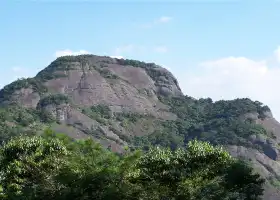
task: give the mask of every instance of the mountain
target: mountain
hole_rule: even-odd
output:
[[[214,102],[209,98],[205,99],[195,99],[183,94],[175,77],[167,70],[153,63],[146,63],[134,60],[128,60],[92,55],[82,55],[78,56],[66,56],[58,58],[32,78],[18,80],[4,87],[0,92],[0,140],[4,141],[14,135],[23,134],[37,134],[48,128],[58,132],[64,133],[74,138],[80,138],[91,137],[100,142],[105,148],[109,148],[116,152],[122,153],[126,147],[147,149],[152,145],[168,146],[173,149],[183,146],[190,140],[196,138],[218,145],[223,145],[233,156],[249,161],[254,167],[267,181],[264,199],[271,200],[280,199],[280,179],[278,175],[280,171],[279,155],[280,145],[280,125],[273,117],[272,113],[268,107],[257,101],[253,101],[247,98],[228,101],[223,100]]]

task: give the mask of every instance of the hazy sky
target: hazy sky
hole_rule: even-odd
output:
[[[280,120],[280,25],[280,2],[267,0],[259,1],[234,0],[230,1],[199,0],[195,1],[157,0],[118,0],[91,0],[84,1],[72,0],[43,0],[32,1],[0,0],[0,83],[1,87],[20,77],[32,76],[45,67],[58,56],[70,54],[79,54],[88,52],[99,55],[118,56],[135,59],[155,62],[171,70],[178,79],[181,87],[185,94],[196,97],[210,97],[215,100],[222,99],[231,99],[239,97],[248,97],[262,102],[270,106],[276,118]]]

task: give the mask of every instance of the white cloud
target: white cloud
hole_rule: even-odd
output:
[[[179,82],[185,94],[198,98],[203,97],[210,97],[214,100],[225,99],[230,99],[248,97],[254,100],[258,100],[269,106],[273,112],[276,119],[280,120],[280,93],[277,88],[280,84],[280,67],[273,67],[269,65],[267,60],[259,60],[261,61],[254,60],[244,57],[228,57],[220,59],[201,63],[195,68],[176,74],[179,80]],[[279,54],[274,54],[275,58],[278,59]],[[276,49],[278,53],[280,48]]]
[[[111,58],[124,59],[124,57],[122,56],[110,56]]]
[[[171,21],[172,19],[172,17],[167,16],[163,16],[161,17],[155,21],[157,22],[155,23],[167,23]]]
[[[165,46],[157,46],[159,47],[155,47],[154,50],[155,52],[160,53],[166,53],[168,50],[169,49]]]
[[[139,27],[141,28],[145,28],[143,29],[150,28],[151,28],[156,25],[159,24],[169,23],[173,18],[169,16],[162,16],[158,18],[153,20],[154,21],[148,22],[150,23],[143,24]]]
[[[280,45],[274,52],[274,54],[278,62],[280,63]]]
[[[59,50],[55,52],[55,57],[58,57],[70,55],[80,55],[85,54],[89,54],[91,53],[85,50],[73,51],[72,51],[68,49],[64,49],[66,50]]]

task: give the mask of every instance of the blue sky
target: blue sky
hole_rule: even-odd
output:
[[[191,1],[158,1],[124,0],[91,1],[57,0],[31,1],[1,0],[0,5],[0,58],[2,67],[0,69],[0,87],[19,77],[33,76],[60,55],[88,52],[99,55],[118,56],[147,61],[152,61],[162,65],[171,70],[178,78],[184,93],[197,97],[211,96],[214,100],[221,99],[230,99],[238,97],[249,97],[255,100],[260,100],[271,107],[276,118],[280,120],[280,94],[277,94],[277,86],[280,82],[280,48],[278,49],[280,42],[280,2],[274,1],[233,1],[214,1],[209,0]]]

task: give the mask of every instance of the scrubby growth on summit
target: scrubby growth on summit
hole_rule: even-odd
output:
[[[174,121],[165,121],[161,122],[161,128],[157,130],[153,133],[143,137],[136,137],[134,141],[136,146],[145,146],[145,147],[157,145],[164,146],[168,146],[174,149],[178,147],[183,146],[190,140],[197,139],[205,141],[209,141],[213,144],[228,145],[239,145],[256,148],[262,151],[262,147],[249,141],[248,138],[251,135],[268,135],[267,131],[260,125],[257,125],[253,120],[249,119],[244,120],[240,117],[249,113],[256,113],[259,118],[263,118],[267,112],[271,110],[266,106],[264,106],[258,102],[254,102],[249,99],[238,99],[230,101],[220,101],[214,102],[210,99],[201,99],[197,100],[187,96],[183,97],[161,98],[163,102],[171,107],[171,111],[177,115],[178,119]]]

